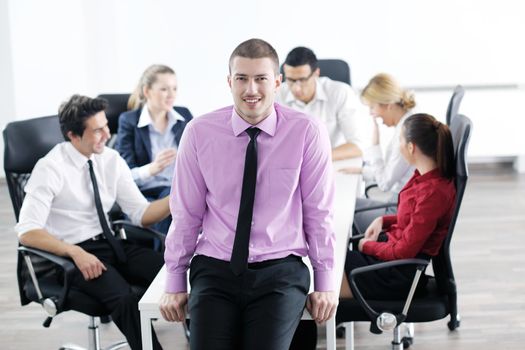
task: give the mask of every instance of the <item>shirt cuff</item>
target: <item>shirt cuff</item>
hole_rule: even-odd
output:
[[[334,286],[334,272],[333,270],[330,270],[326,271],[314,271],[314,291],[322,292],[331,291],[336,291],[335,287]]]
[[[187,292],[187,278],[186,273],[171,273],[171,275],[168,271],[166,278],[165,292],[168,293],[180,293]]]
[[[151,176],[150,171],[150,164],[146,164],[138,168],[139,169],[138,172],[139,179],[144,180],[150,177]]]

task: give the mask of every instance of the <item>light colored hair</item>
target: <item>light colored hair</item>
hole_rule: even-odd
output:
[[[386,104],[396,104],[405,110],[408,110],[414,108],[416,104],[415,98],[413,92],[402,89],[401,87],[393,77],[385,73],[380,73],[373,77],[361,93],[361,98],[364,103],[369,105],[373,103]]]
[[[160,74],[165,74],[167,73],[175,75],[175,71],[171,68],[165,65],[156,64],[148,67],[144,72],[141,77],[137,86],[134,91],[131,95],[128,101],[128,109],[133,110],[143,106],[146,102],[146,98],[143,93],[144,87],[150,88],[157,80],[157,76]]]

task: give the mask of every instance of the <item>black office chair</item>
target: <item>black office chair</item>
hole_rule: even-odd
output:
[[[325,76],[333,80],[342,82],[351,85],[351,79],[350,68],[347,62],[343,60],[339,59],[318,59],[318,66],[320,69],[320,76]],[[283,77],[283,82],[286,79],[282,64],[280,70]]]
[[[101,94],[96,97],[106,99],[108,102],[108,106],[105,111],[108,122],[108,126],[112,135],[110,139],[107,144],[108,147],[114,148],[116,140],[116,136],[118,131],[118,121],[120,114],[128,110],[128,101],[130,97],[130,94]]]
[[[465,93],[465,89],[460,85],[457,85],[455,88],[448,105],[446,115],[446,122],[449,127],[452,119],[452,118],[458,114],[460,105]]]
[[[75,267],[71,260],[39,250],[18,245],[17,272],[19,291],[22,306],[34,302],[41,304],[48,315],[43,324],[44,327],[49,327],[54,316],[64,311],[73,310],[89,315],[88,335],[89,350],[100,350],[100,344],[97,317],[109,316],[109,312],[101,304],[80,290],[73,288],[69,285],[70,277]],[[5,146],[4,155],[4,167],[9,192],[17,222],[19,218],[20,211],[25,194],[24,188],[37,161],[46,154],[58,143],[64,140],[61,133],[57,116],[48,116],[29,120],[10,122],[3,132]],[[124,229],[129,240],[140,241],[151,247],[156,246],[154,240],[161,240],[159,246],[163,249],[163,236],[151,230],[136,227],[126,222],[113,222],[112,226],[116,230]],[[59,283],[56,274],[41,276],[39,268],[43,264],[54,264],[60,267],[64,272],[62,282]],[[128,345],[126,341],[121,341],[105,349],[117,349]],[[76,345],[67,344],[60,349],[82,349]]]
[[[450,124],[455,148],[457,173],[455,178],[456,192],[456,205],[447,235],[437,256],[431,259],[434,275],[429,277],[429,281],[426,288],[426,293],[420,296],[413,296],[415,283],[407,300],[384,301],[380,300],[364,300],[355,281],[355,276],[368,271],[383,269],[407,264],[416,266],[417,272],[414,279],[417,284],[417,280],[429,262],[421,259],[406,259],[386,262],[353,270],[350,276],[350,286],[355,299],[341,299],[338,308],[336,317],[337,323],[345,323],[345,326],[350,326],[349,322],[360,321],[372,321],[371,330],[375,332],[393,330],[394,336],[392,343],[393,349],[397,350],[410,345],[412,341],[411,335],[403,339],[401,335],[400,325],[404,322],[418,323],[438,320],[450,315],[448,327],[452,331],[460,326],[460,319],[457,304],[457,291],[450,254],[450,244],[461,205],[468,177],[468,169],[466,161],[466,156],[472,125],[470,119],[462,115],[457,115]],[[346,343],[353,349],[353,342]]]

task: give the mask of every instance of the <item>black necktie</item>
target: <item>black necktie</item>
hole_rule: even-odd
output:
[[[230,264],[233,272],[237,276],[243,273],[247,268],[247,264],[249,248],[249,243],[256,185],[257,165],[257,143],[256,139],[260,131],[257,127],[245,130],[250,137],[250,141],[247,147],[246,151],[244,172],[240,205],[235,237]]]
[[[110,229],[107,222],[103,209],[100,197],[100,195],[93,167],[93,164],[91,160],[88,160],[90,177],[92,182],[94,193],[95,204],[99,220],[105,237],[115,253],[119,262],[126,262],[126,256],[122,247],[119,241],[115,238]]]

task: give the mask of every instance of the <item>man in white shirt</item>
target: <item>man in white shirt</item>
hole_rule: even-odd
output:
[[[358,130],[359,118],[364,111],[356,94],[348,84],[332,80],[326,77],[320,77],[320,70],[317,64],[317,59],[313,51],[305,47],[297,47],[288,54],[283,66],[284,73],[286,80],[277,94],[276,100],[280,103],[320,119],[328,129],[332,148],[332,160],[339,160],[361,156],[363,145]],[[366,115],[361,118],[365,119]]]
[[[21,209],[19,221],[15,228],[23,245],[39,249],[70,258],[78,268],[71,284],[102,303],[111,313],[112,319],[125,336],[132,349],[141,349],[140,324],[138,302],[141,296],[131,290],[130,283],[148,287],[163,264],[163,255],[127,241],[113,238],[107,224],[107,213],[116,201],[134,224],[148,226],[165,218],[169,215],[168,197],[149,203],[140,192],[134,182],[127,164],[115,150],[104,147],[110,135],[104,110],[107,106],[107,100],[74,95],[59,108],[59,120],[62,133],[67,141],[56,145],[48,154],[38,161],[25,188],[26,195]],[[162,348],[154,335],[154,349]]]

